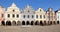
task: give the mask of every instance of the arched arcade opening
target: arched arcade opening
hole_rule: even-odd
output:
[[[1,25],[5,25],[5,22],[3,21],[1,21]]]
[[[12,21],[12,24],[13,26],[16,25],[16,21]]]
[[[26,25],[30,25],[30,22],[28,21],[27,20]]]
[[[34,25],[34,21],[31,21],[31,25]]]
[[[25,25],[25,21],[22,21],[22,25]]]
[[[37,21],[36,20],[35,25],[39,25],[39,21]]]
[[[17,21],[17,25],[21,25],[21,22],[19,21]]]
[[[6,25],[11,25],[11,21],[6,21]]]

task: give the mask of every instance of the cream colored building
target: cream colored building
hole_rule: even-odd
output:
[[[5,12],[5,16],[4,14],[5,18],[5,24],[8,25],[20,25],[21,24],[20,19],[20,12],[19,8],[14,4],[16,3],[12,3],[12,5],[6,9],[8,10],[6,11]]]
[[[36,10],[35,13],[35,25],[39,25],[40,24],[41,25],[46,24],[46,13],[42,8],[38,8],[37,12]]]

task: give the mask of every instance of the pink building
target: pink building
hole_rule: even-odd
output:
[[[0,25],[5,25],[4,20],[4,9],[1,5],[0,7]]]

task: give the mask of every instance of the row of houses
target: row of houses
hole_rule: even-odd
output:
[[[7,10],[1,6],[0,7],[0,25],[46,25],[50,24],[48,25],[55,24],[59,24],[60,18],[60,10],[56,11],[57,12],[53,11],[53,9],[52,8],[48,8],[47,12],[46,10],[45,12],[42,8],[38,8],[37,11],[33,10],[33,8],[29,5],[28,5],[22,10],[21,10],[17,7],[15,3],[11,3],[13,4],[11,6],[7,8]]]

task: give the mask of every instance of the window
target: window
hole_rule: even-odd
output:
[[[58,18],[59,20],[59,15]]]
[[[45,14],[43,17],[45,18]]]
[[[41,9],[40,10],[41,12]]]
[[[8,14],[8,17],[10,17],[10,14]]]
[[[5,14],[2,14],[2,18],[4,15]]]
[[[15,11],[14,9],[13,12]]]
[[[29,10],[28,11],[29,13]]]
[[[17,14],[17,18],[19,18],[19,14]]]
[[[29,19],[29,14],[28,17]]]
[[[32,17],[33,18],[34,18],[33,14]]]
[[[47,17],[50,18],[50,16]]]
[[[22,16],[25,18],[25,15]]]
[[[40,18],[42,18],[42,15],[40,15]]]
[[[12,17],[14,18],[15,16],[13,13]]]
[[[36,15],[36,18],[38,18],[38,15]]]

